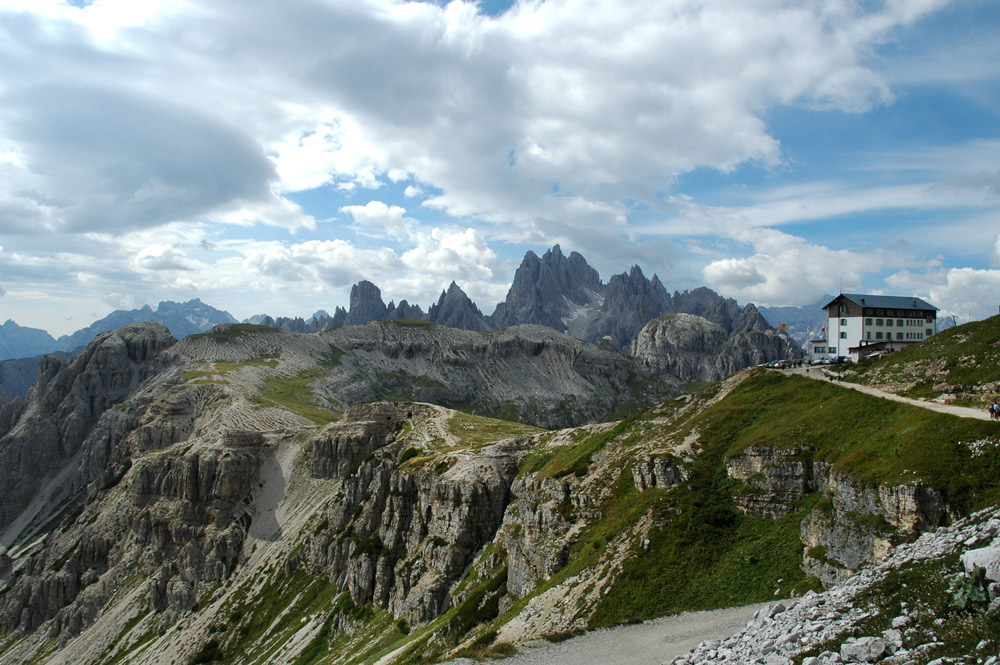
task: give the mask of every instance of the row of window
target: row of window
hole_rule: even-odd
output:
[[[925,338],[925,332],[897,332],[895,340],[921,340]],[[874,339],[879,340],[893,340],[893,332],[884,332],[878,331],[874,333]],[[840,339],[847,339],[848,335],[846,331],[840,331]],[[866,331],[866,339],[873,340],[873,333],[870,331]],[[933,333],[927,329],[926,336],[929,336]]]
[[[924,332],[906,332],[908,333],[896,332],[896,340],[920,340],[924,339]],[[875,339],[880,340],[884,339],[889,340],[893,339],[891,331],[884,333],[880,331],[875,332]],[[869,330],[866,334],[866,338],[871,341],[873,333]],[[845,337],[844,332],[841,337]],[[927,335],[932,334],[928,331]]]
[[[926,323],[922,320],[912,319],[897,319],[895,322],[895,327],[915,327],[922,326]],[[893,319],[879,319],[866,318],[864,322],[866,326],[874,325],[878,326],[893,327],[894,323]],[[841,325],[847,325],[847,319],[841,319]]]
[[[872,314],[876,316],[900,317],[915,316],[929,316],[917,310],[904,310],[884,309],[866,308],[863,310],[865,314]],[[838,309],[839,313],[844,314],[848,313],[848,305],[841,304]]]

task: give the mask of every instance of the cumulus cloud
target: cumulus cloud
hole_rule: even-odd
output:
[[[962,323],[971,319],[980,319],[995,315],[1000,307],[1000,270],[995,270],[964,268],[951,268],[922,272],[902,270],[888,277],[885,282],[901,293],[917,295],[925,297],[934,305],[940,308],[939,317],[954,316]]]
[[[71,229],[148,226],[197,218],[237,202],[255,205],[286,193],[327,185],[370,188],[412,177],[436,188],[431,202],[457,217],[471,215],[543,229],[581,201],[613,214],[618,203],[626,199],[653,200],[679,174],[700,166],[729,170],[748,161],[773,164],[781,159],[780,147],[761,118],[773,104],[795,103],[860,112],[892,99],[886,83],[865,61],[872,48],[944,2],[890,3],[847,9],[839,3],[639,0],[631,3],[573,0],[517,4],[497,18],[480,14],[474,2],[402,3],[373,0],[345,5],[299,2],[248,5],[232,1],[194,10],[165,2],[118,18],[101,3],[73,11],[46,5],[34,13],[5,13],[2,20],[19,43],[3,72],[14,83],[4,89],[4,129],[22,162],[30,165],[31,190],[64,199],[55,211],[34,203],[50,225]],[[259,39],[260,25],[268,25],[268,40]]]
[[[729,296],[763,305],[792,303],[801,305],[811,302],[842,282],[844,290],[860,289],[866,275],[891,267],[913,262],[912,257],[906,256],[900,248],[889,248],[866,252],[833,249],[810,243],[802,238],[771,229],[752,229],[739,233],[740,237],[753,248],[753,254],[740,258],[723,258],[710,261],[702,271],[705,281],[714,288]]]
[[[193,269],[193,265],[188,261],[183,251],[173,245],[151,245],[143,248],[133,257],[132,264],[135,269],[141,271],[181,270],[188,271]]]
[[[363,206],[357,205],[341,207],[341,212],[347,213],[355,222],[355,227],[364,234],[379,237],[386,234],[398,239],[403,239],[411,236],[411,229],[417,224],[416,220],[405,217],[406,210],[400,206],[388,205],[380,201],[373,200]]]

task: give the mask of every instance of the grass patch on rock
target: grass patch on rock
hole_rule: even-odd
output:
[[[761,371],[747,379],[728,396],[702,413],[697,419],[703,441],[721,441],[727,446],[725,454],[735,454],[750,446],[808,449],[814,459],[824,459],[861,482],[873,485],[919,482],[938,489],[952,508],[965,513],[1000,501],[1000,429],[992,422],[965,419],[875,397],[819,381]],[[981,451],[974,456],[969,443],[985,441]]]

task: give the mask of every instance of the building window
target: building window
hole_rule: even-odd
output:
[[[839,307],[839,312],[842,313],[846,313],[847,311],[847,306],[842,304]]]
[[[866,318],[865,321],[865,325],[867,326],[871,326],[872,324],[872,319],[870,318]]]
[[[847,339],[847,333],[846,331],[840,333],[840,338],[843,339]]]
[[[893,325],[893,320],[891,319],[886,319],[885,324],[888,327],[892,327]]]
[[[872,335],[871,331],[867,331],[866,333],[866,337],[868,340],[872,339]]]
[[[840,325],[842,326],[846,326],[847,324],[847,320],[846,318],[842,318],[841,320],[840,318]]]
[[[932,335],[933,333],[932,329],[926,329],[925,334],[928,337]]]
[[[876,339],[883,339],[883,332],[879,331],[880,332],[876,332]]]
[[[896,339],[898,340],[902,340],[903,338],[903,333],[899,332],[901,333],[897,333],[897,335]]]
[[[885,324],[884,323],[883,319],[876,319],[876,324],[877,326],[881,326]]]
[[[902,319],[898,319],[896,323],[897,327],[901,327],[905,324],[904,323]]]

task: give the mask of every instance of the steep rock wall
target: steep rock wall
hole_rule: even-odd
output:
[[[522,445],[515,441],[493,446],[484,453],[462,457],[445,469],[433,465],[398,463],[403,444],[393,439],[399,423],[414,412],[412,406],[403,411],[385,403],[351,409],[343,422],[327,426],[312,444],[309,464],[315,476],[340,478],[340,489],[324,510],[324,525],[303,547],[303,563],[315,572],[326,574],[360,604],[371,602],[418,626],[430,621],[448,608],[450,588],[472,561],[476,552],[493,539],[510,499],[510,490]]]
[[[864,485],[848,474],[837,470],[826,462],[812,459],[813,451],[808,448],[782,449],[757,445],[726,458],[727,473],[732,477],[742,481],[747,487],[733,498],[745,513],[774,518],[788,515],[794,502],[812,492],[821,492],[824,496],[801,524],[801,537],[806,549],[803,565],[805,570],[827,584],[843,580],[863,566],[880,560],[896,545],[949,522],[951,517],[940,493],[928,486],[916,483],[901,485]]]
[[[45,480],[79,452],[106,410],[123,400],[149,377],[163,369],[172,359],[163,352],[176,342],[163,325],[148,323],[129,326],[100,336],[68,365],[54,356],[46,356],[40,364],[38,379],[29,393],[25,409],[16,423],[0,441],[0,529],[6,526],[26,507]]]

